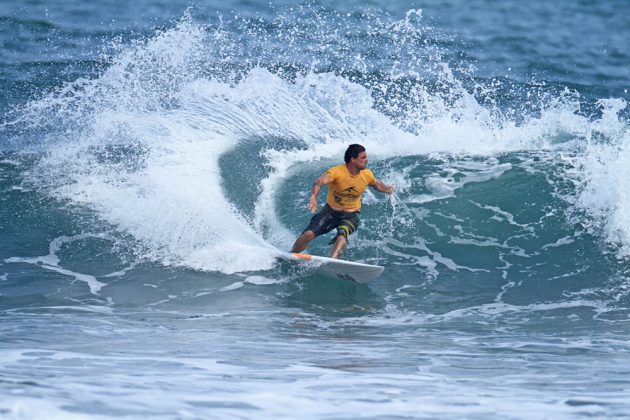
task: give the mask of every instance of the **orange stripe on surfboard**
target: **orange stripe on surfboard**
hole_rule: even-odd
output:
[[[311,260],[312,258],[312,256],[308,254],[294,253],[292,255],[297,258],[305,260]]]

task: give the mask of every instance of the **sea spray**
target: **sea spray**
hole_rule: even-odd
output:
[[[188,14],[173,27],[121,47],[103,72],[90,79],[78,80],[19,109],[10,124],[25,124],[24,130],[46,129],[45,155],[32,175],[35,182],[48,188],[52,196],[91,208],[107,222],[145,244],[149,258],[169,264],[229,272],[271,267],[273,248],[285,248],[293,235],[276,211],[277,193],[295,168],[308,163],[326,165],[335,162],[347,143],[362,143],[368,148],[372,161],[432,154],[491,156],[512,151],[585,151],[591,133],[608,124],[626,125],[617,114],[626,104],[615,105],[616,111],[605,112],[600,120],[581,115],[581,97],[568,89],[556,96],[536,85],[529,91],[525,115],[487,99],[504,87],[502,83],[477,81],[469,88],[467,80],[474,77],[473,68],[459,62],[447,63],[432,28],[425,25],[420,11],[409,11],[403,20],[385,19],[370,12],[351,22],[345,17],[301,8],[304,15],[316,14],[317,20],[279,15],[270,21],[275,31],[265,32],[264,18],[223,20],[219,26],[201,24]],[[253,214],[239,208],[227,197],[234,196],[231,177],[243,175],[219,164],[220,158],[243,142],[261,141],[266,143],[275,138],[281,142],[258,150],[266,160],[258,185]],[[429,193],[411,193],[399,203],[422,203],[454,197],[456,190],[469,182],[466,177],[444,178],[441,173],[452,170],[444,167],[422,180]],[[605,215],[615,227],[606,234],[612,243],[627,240],[618,227],[625,213],[622,208]],[[500,176],[510,167],[503,163],[489,169],[480,182]],[[586,191],[597,183],[597,171],[580,179]],[[407,60],[382,61],[378,51],[387,51]],[[599,209],[587,203],[589,193],[581,193],[582,208]],[[262,256],[254,265],[246,262],[250,253]],[[368,42],[359,42],[356,34],[368,34]],[[298,46],[307,39],[310,46],[306,53]],[[286,139],[300,148],[282,148]],[[290,46],[280,54],[277,45]],[[268,65],[271,56],[277,64]]]

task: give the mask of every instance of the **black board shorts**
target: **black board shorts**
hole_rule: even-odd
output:
[[[339,211],[332,209],[327,203],[321,211],[314,215],[303,233],[310,230],[317,236],[327,233],[336,228],[337,230],[337,235],[343,235],[346,239],[358,228],[360,221],[360,212],[353,212]]]

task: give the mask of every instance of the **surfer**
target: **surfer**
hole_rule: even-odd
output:
[[[368,161],[366,150],[362,145],[352,144],[347,149],[344,155],[345,163],[331,168],[313,182],[310,199],[307,206],[311,213],[317,213],[317,196],[323,186],[328,186],[326,203],[320,212],[314,215],[306,228],[296,240],[291,250],[292,253],[301,253],[315,237],[327,233],[336,228],[338,232],[331,242],[332,246],[331,258],[339,258],[345,249],[350,235],[355,231],[360,222],[361,197],[367,185],[380,192],[392,194],[395,189],[376,179],[372,172],[366,168]]]

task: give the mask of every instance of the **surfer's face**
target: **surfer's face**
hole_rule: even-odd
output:
[[[352,159],[356,167],[360,170],[362,170],[366,168],[368,161],[367,153],[365,151],[360,153],[357,157]]]

